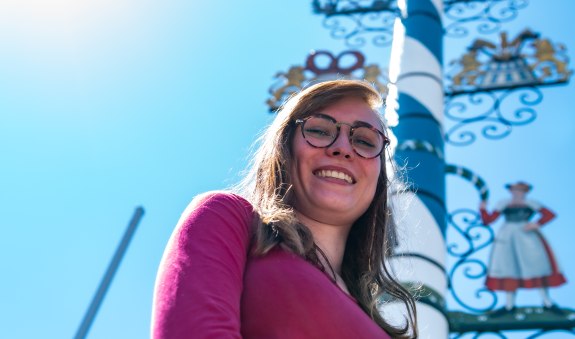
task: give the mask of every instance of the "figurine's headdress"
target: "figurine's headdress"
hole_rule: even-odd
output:
[[[514,189],[518,189],[522,190],[526,192],[530,191],[532,189],[532,185],[529,184],[523,181],[519,181],[515,183],[510,183],[505,185],[505,187],[509,190]]]

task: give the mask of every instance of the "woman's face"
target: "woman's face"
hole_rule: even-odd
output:
[[[510,189],[510,190],[512,197],[517,200],[522,200],[526,198],[527,192],[525,189],[521,188],[514,187]]]
[[[295,198],[294,209],[300,214],[319,222],[335,225],[345,225],[350,226],[367,210],[374,196],[381,167],[380,157],[369,159],[363,158],[355,153],[349,141],[349,125],[341,125],[339,135],[333,144],[325,148],[315,148],[308,144],[301,134],[301,124],[297,127],[292,144],[293,159],[290,171]],[[328,115],[340,122],[352,125],[360,121],[365,122],[381,130],[381,121],[369,105],[359,98],[350,97],[341,100],[317,113]]]

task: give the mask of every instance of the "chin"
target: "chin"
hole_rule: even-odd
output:
[[[359,207],[356,199],[351,199],[347,197],[343,198],[336,198],[335,197],[331,198],[317,200],[322,203],[318,204],[321,208],[327,211],[333,211],[333,213],[342,214],[352,215],[355,220],[361,216],[369,206],[368,204],[363,208]]]

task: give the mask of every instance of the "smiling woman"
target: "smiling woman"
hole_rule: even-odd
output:
[[[298,218],[327,221],[332,225],[341,225],[344,239],[353,223],[366,211],[374,196],[378,179],[382,166],[380,159],[375,159],[384,148],[384,134],[372,126],[382,126],[381,121],[370,105],[362,98],[350,97],[340,100],[322,109],[323,116],[329,117],[335,122],[337,118],[344,127],[345,133],[331,133],[331,142],[322,146],[312,144],[309,135],[309,119],[300,128],[304,133],[296,133],[292,142],[293,160],[290,172],[294,195],[294,207],[298,214]],[[361,128],[373,132],[371,147],[360,144],[357,140]],[[306,221],[306,227],[313,227],[311,221]],[[339,178],[351,178],[350,182]],[[316,120],[316,115],[312,115],[312,120]],[[371,156],[368,159],[360,154]]]
[[[383,121],[377,111],[383,100],[367,82],[340,80],[320,83],[301,92],[287,102],[263,136],[250,173],[234,193],[214,192],[197,197],[184,213],[167,246],[159,271],[155,289],[152,329],[152,338],[224,337],[267,338],[406,338],[417,336],[413,297],[387,272],[385,263],[392,246],[393,225],[387,203],[387,180],[384,149],[387,142]],[[383,295],[405,303],[407,311],[405,327],[393,327],[377,312]]]

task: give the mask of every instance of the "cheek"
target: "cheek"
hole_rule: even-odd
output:
[[[292,158],[289,167],[287,168],[289,172],[288,174],[289,176],[289,183],[293,186],[297,186],[299,182],[298,167],[298,162],[297,158],[293,157]]]
[[[292,172],[296,174],[305,166],[314,158],[314,151],[301,136],[296,135],[293,140],[291,144],[291,162]]]
[[[373,183],[374,187],[377,186],[377,183],[381,174],[381,172],[382,166],[381,161],[375,161],[372,167],[371,165],[368,171],[369,175],[369,176]]]
[[[371,168],[370,169],[368,173],[370,183],[369,186],[368,190],[371,196],[373,200],[373,198],[377,190],[378,182],[380,180],[381,172],[381,164],[379,165],[375,165]]]
[[[296,132],[292,139],[291,144],[291,153],[292,158],[297,158],[301,156],[305,151],[306,142],[303,138],[301,134]]]
[[[296,185],[301,182],[300,174],[302,173],[302,167],[305,162],[305,149],[300,140],[299,141],[296,135],[291,143],[291,154],[289,155],[290,159],[289,163],[289,173],[291,180],[291,184]]]

